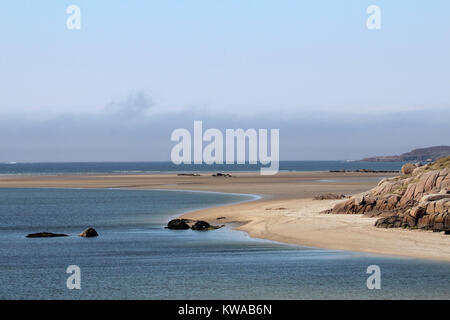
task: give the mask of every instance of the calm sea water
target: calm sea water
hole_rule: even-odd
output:
[[[260,165],[251,165],[247,164],[239,165],[175,165],[171,162],[83,162],[81,163],[0,163],[0,175],[11,174],[42,174],[46,175],[59,174],[75,174],[98,173],[123,173],[127,174],[146,173],[183,172],[224,171],[260,171]],[[375,170],[400,170],[404,163],[400,162],[367,162],[345,161],[280,161],[280,171],[319,171],[342,170],[370,169]]]
[[[224,194],[164,191],[124,190],[32,189],[0,189],[0,299],[309,299],[352,298],[357,299],[426,298],[450,298],[450,264],[417,260],[394,258],[293,246],[249,238],[246,234],[224,228],[210,232],[174,231],[163,228],[167,221],[182,212],[199,208],[246,200],[251,197]],[[368,265],[379,265],[382,273],[382,290],[368,290],[366,286]],[[70,265],[78,265],[81,269],[81,290],[68,290],[66,268]],[[71,236],[63,238],[27,239],[26,234],[40,231],[63,232]],[[89,226],[94,226],[101,235],[96,238],[81,238],[76,235]]]

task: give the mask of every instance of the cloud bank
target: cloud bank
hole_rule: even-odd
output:
[[[251,116],[239,116],[231,114],[211,114],[193,109],[189,111],[149,115],[145,113],[153,104],[141,94],[130,96],[127,100],[115,104],[116,112],[107,112],[98,115],[68,114],[40,120],[27,119],[16,116],[2,116],[0,120],[0,162],[105,161],[169,161],[171,149],[175,143],[170,141],[170,135],[174,129],[181,128],[192,130],[194,120],[203,120],[204,129],[217,128],[221,130],[240,128],[275,128],[280,129],[280,160],[338,160],[359,159],[368,156],[403,153],[415,148],[436,145],[449,145],[450,133],[448,129],[449,109],[439,109],[379,114],[331,113],[316,113],[312,111],[306,115],[273,113]]]

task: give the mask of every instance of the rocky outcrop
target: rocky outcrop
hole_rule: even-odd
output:
[[[38,233],[34,233],[26,235],[27,238],[42,238],[59,237],[65,237],[69,235],[65,234],[60,234],[48,232],[40,232]]]
[[[93,228],[92,227],[88,228],[81,233],[80,234],[79,236],[84,237],[97,237],[98,235],[97,231]]]
[[[404,170],[404,175],[397,177],[382,180],[375,188],[363,194],[353,197],[346,201],[339,203],[326,213],[345,214],[362,214],[373,217],[378,215],[381,219],[376,222],[376,227],[393,228],[398,227],[431,230],[436,231],[450,231],[450,156],[427,165],[410,167]]]

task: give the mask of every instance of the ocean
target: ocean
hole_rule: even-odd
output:
[[[438,262],[399,258],[295,246],[251,238],[245,233],[225,228],[208,232],[167,230],[165,226],[168,221],[181,213],[195,209],[251,200],[252,196],[215,193],[172,191],[103,189],[99,190],[69,189],[0,189],[0,299],[398,299],[450,299],[450,264]],[[379,266],[381,271],[381,290],[369,290],[366,285],[367,268],[372,265]],[[69,276],[66,272],[68,265],[78,265],[81,271],[81,289],[69,290],[65,284]],[[41,231],[65,233],[70,237],[26,239],[25,234]],[[77,236],[84,228],[94,226],[100,235],[96,238],[84,238]]]
[[[136,174],[177,172],[234,171],[260,171],[260,165],[241,164],[225,165],[176,165],[171,162],[80,162],[58,163],[0,163],[0,175],[24,175],[28,174],[39,175],[78,174],[93,174],[97,173],[108,174]],[[404,163],[400,162],[369,162],[347,161],[280,161],[280,171],[318,171],[341,170],[359,170],[364,169],[390,171],[396,170],[399,171]]]

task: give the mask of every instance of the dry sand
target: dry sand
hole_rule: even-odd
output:
[[[366,173],[293,172],[282,172],[275,176],[261,176],[257,173],[234,173],[232,178],[212,177],[210,173],[202,173],[200,177],[180,176],[173,174],[133,175],[10,176],[0,176],[0,187],[37,188],[111,188],[189,190],[258,194],[264,198],[260,200],[187,213],[183,217],[205,220],[215,224],[232,223],[239,223],[238,229],[248,232],[251,236],[293,244],[315,247],[418,258],[450,261],[450,236],[424,231],[412,231],[397,229],[379,229],[372,226],[377,218],[369,218],[357,215],[327,215],[320,212],[333,206],[338,200],[310,200],[314,196],[330,192],[350,195],[365,191],[375,186],[380,177],[392,176],[392,174]]]
[[[205,220],[217,225],[227,223],[239,223],[238,230],[246,231],[249,235],[253,237],[306,246],[340,250],[356,251],[369,253],[446,261],[450,261],[450,237],[442,234],[425,231],[396,229],[383,229],[375,228],[374,224],[377,218],[370,218],[359,215],[333,215],[320,213],[325,209],[329,209],[340,200],[287,199],[266,201],[262,200],[217,208],[201,210],[182,216],[186,218]]]

